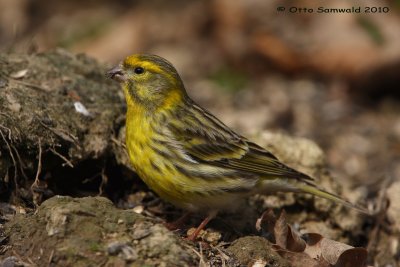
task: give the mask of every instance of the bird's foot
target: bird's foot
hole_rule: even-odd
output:
[[[186,212],[179,218],[175,221],[169,223],[165,222],[164,221],[164,225],[168,230],[172,231],[177,230],[183,228],[184,224],[187,220],[191,214],[190,212]]]
[[[210,221],[216,216],[217,212],[211,212],[201,223],[196,229],[195,231],[191,233],[187,238],[186,236],[186,240],[194,242],[199,234],[209,222]]]

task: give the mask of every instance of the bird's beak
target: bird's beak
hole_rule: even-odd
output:
[[[126,81],[126,77],[122,68],[121,69],[121,64],[118,65],[108,71],[106,75],[110,78],[115,80],[119,82],[124,82]]]

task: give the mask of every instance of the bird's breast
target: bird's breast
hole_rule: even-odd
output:
[[[184,149],[176,142],[170,134],[162,135],[164,126],[153,119],[149,119],[131,114],[127,116],[126,127],[126,141],[128,153],[132,164],[140,178],[156,193],[163,199],[179,207],[193,211],[198,210],[207,210],[213,208],[222,209],[231,208],[239,195],[238,189],[253,186],[254,182],[253,180],[248,181],[242,177],[235,175],[234,171],[198,162],[185,153]]]
[[[158,132],[157,127],[162,127],[155,121],[145,117],[135,116],[135,114],[131,114],[127,116],[126,127],[126,143],[129,156],[131,163],[142,180],[154,191],[162,198],[173,203],[179,202],[183,195],[184,192],[176,181],[178,175],[172,163],[170,158],[167,157],[168,151],[164,146],[157,141],[165,137],[161,136]]]

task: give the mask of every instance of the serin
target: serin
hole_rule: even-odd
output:
[[[278,191],[308,193],[366,212],[338,196],[318,188],[311,177],[285,165],[268,151],[235,132],[206,110],[198,105],[188,96],[183,83],[175,68],[166,60],[156,55],[137,54],[127,57],[124,61],[108,72],[109,77],[119,82],[124,92],[127,104],[126,125],[126,143],[130,160],[141,179],[163,199],[190,212],[205,212],[208,216],[188,239],[194,240],[202,228],[221,210],[234,209],[241,198],[256,194],[270,194]]]

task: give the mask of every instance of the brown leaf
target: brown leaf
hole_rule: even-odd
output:
[[[367,250],[366,249],[357,247],[358,248],[355,248],[349,249],[343,252],[339,257],[334,267],[362,267],[366,266],[366,262],[368,254]]]
[[[274,228],[274,234],[276,242],[277,245],[281,247],[286,249],[288,247],[287,246],[288,226],[286,222],[286,213],[283,209],[278,219],[276,221]]]
[[[268,232],[273,233],[274,226],[277,220],[275,215],[272,209],[269,209],[263,213],[259,219],[257,219],[256,223],[256,227],[257,231],[259,231],[264,230]]]
[[[304,251],[306,247],[306,243],[300,236],[296,231],[295,232],[289,224],[288,226],[288,231],[286,245],[287,245],[287,249],[294,252],[302,252]]]
[[[311,257],[313,258],[317,258],[321,256],[321,243],[320,243],[323,238],[324,237],[319,234],[315,233],[310,233],[305,235],[306,241],[306,247],[304,251],[307,254]]]
[[[326,238],[317,233],[310,233],[305,236],[305,240],[301,238],[297,232],[286,222],[286,212],[283,210],[277,219],[272,210],[268,210],[257,220],[256,227],[259,231],[262,229],[274,234],[276,244],[272,246],[281,256],[290,262],[292,266],[331,267],[362,267],[366,266],[367,250],[363,248],[355,248],[346,244]]]
[[[305,267],[303,266],[312,267],[330,267],[329,263],[328,263],[322,259],[320,260],[315,260],[305,253],[293,252],[282,248],[276,245],[272,247],[276,250],[278,254],[287,260],[288,260],[292,267]]]
[[[323,238],[320,243],[321,243],[321,256],[325,259],[331,264],[335,264],[342,253],[349,249],[352,249],[353,247],[346,244],[329,239],[325,238]]]
[[[270,210],[265,211],[259,219],[257,219],[256,225],[256,229],[259,231],[264,230],[274,235],[274,239],[276,244],[284,248],[286,246],[288,250],[295,252],[303,252],[305,248],[306,244],[304,240],[300,237],[298,233],[291,228],[291,226],[286,223],[286,215],[283,211],[277,220],[276,216],[272,210],[273,209],[268,209]]]
[[[304,252],[312,258],[316,259],[319,258],[323,259],[327,262],[332,266],[339,267],[360,267],[365,266],[367,257],[367,250],[363,248],[355,248],[346,244],[329,239],[324,237],[319,234],[315,233],[310,233],[306,235],[307,239],[306,244],[307,242]]]

